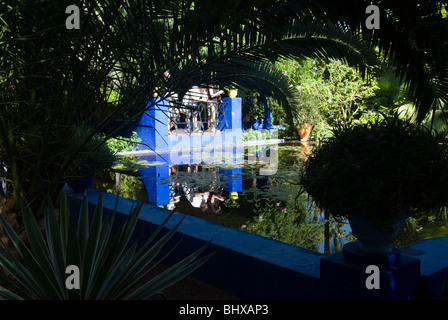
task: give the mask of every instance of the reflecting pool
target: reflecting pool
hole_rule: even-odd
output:
[[[98,177],[94,184],[95,188],[194,216],[205,219],[326,254],[334,253],[341,250],[344,243],[353,240],[348,223],[333,220],[318,208],[304,195],[299,196],[298,171],[312,151],[314,143],[293,142],[276,144],[257,144],[206,149],[175,150],[168,152],[134,155],[120,158],[125,164],[121,170],[107,172]],[[400,243],[405,244],[417,239],[421,236],[405,231]]]
[[[102,190],[145,202],[219,223],[323,253],[331,253],[340,250],[349,232],[347,225],[330,220],[304,196],[298,197],[300,189],[297,179],[298,170],[312,150],[313,143],[290,142],[286,143],[259,144],[191,150],[176,150],[168,152],[134,155],[120,158],[124,161],[140,164],[132,170],[126,164],[122,170],[104,173],[96,179],[94,187]]]

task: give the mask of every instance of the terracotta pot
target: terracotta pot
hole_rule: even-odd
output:
[[[308,141],[312,129],[312,125],[307,122],[303,125],[297,128],[298,133],[301,141]]]

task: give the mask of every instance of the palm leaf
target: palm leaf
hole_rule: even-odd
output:
[[[372,30],[365,28],[365,20],[367,16],[363,14],[367,5],[361,1],[342,0],[337,2],[325,0],[320,0],[316,2],[323,10],[326,16],[321,16],[322,21],[330,21],[334,24],[341,24],[363,37],[372,48],[377,48],[380,54],[385,57],[387,64],[393,68],[399,78],[405,83],[407,92],[411,100],[416,106],[416,118],[419,123],[433,110],[440,108],[440,101],[446,103],[448,98],[447,94],[448,82],[447,42],[443,40],[445,36],[448,26],[447,20],[443,17],[442,8],[442,2],[430,0],[423,3],[416,0],[406,1],[393,1],[381,0],[373,2],[380,8],[380,29]]]

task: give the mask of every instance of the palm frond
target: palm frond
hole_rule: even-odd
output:
[[[367,69],[379,65],[379,58],[376,52],[357,34],[353,34],[349,29],[330,24],[318,26],[296,22],[288,29],[288,35],[282,38],[280,42],[280,55],[291,58],[299,58],[310,57],[324,60],[335,59],[340,60],[357,69],[364,75]]]
[[[417,121],[421,122],[430,111],[440,109],[440,101],[447,103],[448,81],[447,42],[443,40],[448,29],[448,21],[442,15],[442,2],[433,0],[422,2],[416,0],[406,1],[377,0],[372,2],[380,8],[380,29],[372,30],[365,27],[365,11],[367,4],[362,1],[341,0],[337,2],[326,0],[320,0],[316,3],[324,10],[325,16],[321,17],[322,21],[331,21],[331,23],[341,23],[354,32],[361,35],[372,48],[376,48],[405,84],[408,95],[416,107]]]

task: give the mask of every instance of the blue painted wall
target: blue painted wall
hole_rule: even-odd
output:
[[[206,163],[216,161],[238,165],[242,162],[242,139],[241,98],[224,98],[222,103],[227,106],[224,113],[219,114],[218,132],[214,133],[208,132],[187,134],[181,129],[181,133],[173,132],[169,135],[168,128],[169,104],[167,100],[156,97],[147,104],[148,109],[136,122],[129,131],[135,130],[142,141],[139,150],[155,151],[155,153],[141,158],[152,162],[160,162],[161,164],[152,166],[139,170],[138,175],[141,176],[148,193],[149,201],[157,205],[166,205],[170,203],[169,190],[169,167],[172,165]],[[236,192],[242,190],[242,185],[241,168],[221,169],[228,178],[224,190],[230,192]],[[232,159],[223,159],[223,155],[232,155]]]
[[[341,253],[326,256],[288,244],[176,212],[166,227],[170,228],[183,217],[185,218],[176,236],[161,253],[161,256],[182,238],[181,244],[165,262],[169,266],[202,246],[206,241],[213,240],[206,253],[215,252],[214,256],[193,274],[197,278],[245,299],[288,300],[370,299],[390,299],[408,297],[416,299],[439,299],[448,274],[448,237],[421,241],[401,249],[402,259],[395,269],[383,269],[385,295],[382,291],[370,292],[363,287],[367,276],[364,265],[357,265],[344,259]],[[166,218],[170,211],[148,204],[144,204],[133,239],[146,239]],[[67,187],[63,190],[68,194],[69,207],[76,223],[83,195]],[[118,197],[117,220],[122,222],[127,217],[131,207],[137,201]],[[116,195],[103,193],[104,211],[109,214],[115,209]],[[86,192],[89,202],[89,211],[93,213],[100,191],[89,188]],[[395,295],[400,290],[400,295]]]
[[[149,102],[147,107],[151,106],[136,122],[135,130],[139,138],[142,139],[143,144],[138,148],[142,150],[169,150],[168,129],[168,114],[169,106],[167,100],[158,98],[154,98],[155,100]]]
[[[172,265],[199,248],[205,243],[212,240],[211,244],[204,254],[215,252],[208,262],[192,274],[197,278],[219,288],[246,299],[317,299],[322,296],[319,280],[319,268],[320,254],[288,244],[256,235],[251,233],[176,212],[166,227],[171,228],[183,217],[185,218],[181,225],[178,233],[160,253],[161,257],[170,250],[178,241],[182,240],[179,246],[164,262],[168,265]],[[137,227],[133,236],[133,240],[146,239],[165,219],[170,211],[148,204],[144,203]],[[76,223],[83,195],[75,193],[69,188],[65,188],[68,198],[69,207]],[[116,221],[123,222],[135,201],[119,197],[117,208],[118,216]],[[115,209],[116,195],[103,193],[104,213],[109,214]],[[100,191],[89,188],[86,192],[89,202],[89,211],[93,214]]]

